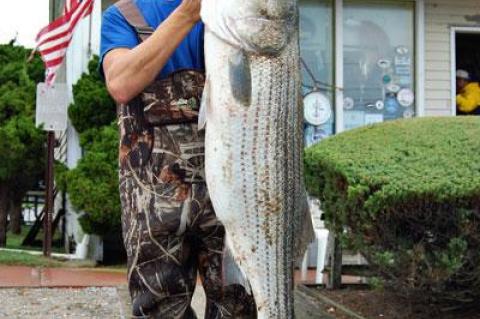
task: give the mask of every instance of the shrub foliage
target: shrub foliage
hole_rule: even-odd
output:
[[[69,194],[72,204],[77,210],[85,212],[80,221],[83,230],[87,233],[105,235],[111,232],[116,232],[120,230],[120,204],[118,186],[118,129],[116,123],[97,129],[92,129],[87,132],[96,137],[91,141],[89,140],[83,141],[82,145],[85,151],[85,155],[79,162],[77,167],[67,173],[68,186]]]
[[[110,124],[115,118],[116,110],[114,102],[108,93],[97,69],[99,61],[98,55],[89,62],[88,68],[89,72],[84,74],[73,87],[74,103],[69,106],[68,114],[73,125],[78,132],[82,133],[93,127],[101,127]]]
[[[81,145],[84,155],[73,170],[68,170],[58,165],[57,178],[57,183],[68,190],[71,203],[76,210],[83,213],[79,220],[84,232],[103,236],[120,230],[120,208],[118,186],[118,175],[117,171],[118,165],[117,155],[118,151],[118,130],[115,119],[116,105],[110,97],[97,71],[98,57],[89,62],[89,73],[85,73],[73,87],[74,103],[69,108],[69,117],[74,127],[80,134]]]
[[[362,252],[373,266],[383,277],[388,285],[415,299],[430,302],[473,304],[480,296],[480,179],[480,118],[465,117],[461,118],[430,118],[398,121],[361,128],[332,137],[306,151],[306,174],[309,191],[321,199],[329,228],[342,238],[344,243]]]

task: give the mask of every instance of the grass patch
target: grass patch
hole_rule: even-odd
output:
[[[89,260],[69,260],[58,258],[59,257],[46,258],[41,255],[34,255],[24,252],[17,252],[0,250],[0,265],[15,266],[41,267],[56,268],[60,267],[65,268],[86,268],[97,271],[114,272],[126,273],[126,264],[110,265],[106,266],[102,265],[97,265],[95,261]],[[21,234],[14,234],[10,232],[7,233],[7,243],[6,248],[11,249],[34,251],[42,252],[42,246],[22,246],[22,243],[25,237],[30,230],[31,226],[23,225]],[[52,247],[52,253],[64,253],[63,247]],[[56,240],[60,239],[61,234],[57,231],[54,239]],[[43,233],[41,230],[36,238],[43,239]]]
[[[25,250],[42,251],[42,246],[22,246],[22,243],[32,226],[28,225],[22,225],[22,230],[20,234],[15,234],[8,231],[7,234],[7,239],[6,248],[15,249]],[[63,247],[57,247],[53,246],[51,251],[58,253],[64,253]],[[53,239],[54,242],[61,240],[61,233],[57,230]],[[36,238],[43,241],[43,230],[40,230]]]
[[[60,261],[53,259],[46,258],[42,256],[33,255],[26,253],[14,252],[4,251],[0,251],[0,264],[5,265],[11,265],[9,266],[17,265],[33,267],[64,267],[65,262]]]
[[[0,265],[15,266],[41,267],[56,268],[95,268],[96,265],[94,261],[88,260],[66,260],[54,257],[50,258],[47,258],[42,255],[34,255],[27,253],[22,252],[2,251],[0,249]]]
[[[7,233],[7,248],[16,249],[24,249],[21,245],[26,235],[30,230],[31,226],[28,226],[24,225],[23,227],[22,225],[22,230],[21,234],[14,234],[9,231]]]

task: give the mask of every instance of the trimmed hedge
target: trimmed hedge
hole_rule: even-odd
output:
[[[429,118],[395,121],[366,127],[347,132],[328,139],[307,150],[305,155],[307,185],[310,193],[320,198],[328,227],[343,239],[344,244],[361,251],[390,287],[417,300],[431,302],[473,304],[480,296],[480,118],[473,117],[455,118]]]

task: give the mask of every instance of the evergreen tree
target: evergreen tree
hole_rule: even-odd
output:
[[[21,201],[27,192],[43,178],[45,156],[44,135],[41,129],[36,128],[34,116],[35,110],[36,84],[42,79],[43,67],[40,57],[36,56],[31,62],[26,62],[30,51],[20,46],[16,46],[11,43],[6,45],[0,45],[0,105],[0,246],[5,246],[6,240],[8,210],[15,212],[15,216],[10,217],[12,221],[19,221],[18,215],[21,211]],[[19,227],[17,222],[14,228],[17,232]]]

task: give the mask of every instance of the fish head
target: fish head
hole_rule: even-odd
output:
[[[259,54],[277,54],[281,52],[289,42],[293,33],[296,29],[297,21],[297,0],[202,0],[202,19],[210,30],[226,41],[240,47],[243,50]]]

